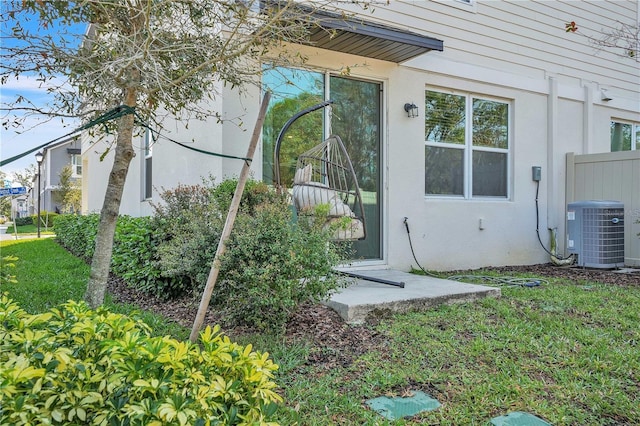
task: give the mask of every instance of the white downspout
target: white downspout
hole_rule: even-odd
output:
[[[545,175],[547,183],[547,213],[546,217],[547,223],[547,227],[550,231],[558,227],[555,220],[556,214],[556,187],[555,159],[554,157],[558,131],[558,85],[556,77],[549,77],[549,90],[547,110],[547,121],[548,125],[547,132],[547,171]]]

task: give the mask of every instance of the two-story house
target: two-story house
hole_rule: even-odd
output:
[[[332,106],[313,113],[323,116],[315,130],[318,142],[333,132],[344,139],[361,187],[367,215],[367,239],[356,243],[358,265],[388,267],[405,270],[415,267],[411,249],[423,267],[438,270],[548,262],[552,240],[557,241],[559,255],[566,254],[566,207],[576,193],[568,187],[567,155],[581,156],[623,150],[620,181],[606,184],[619,187],[611,197],[625,202],[625,263],[640,266],[638,210],[640,202],[640,61],[621,49],[601,49],[593,42],[622,25],[637,26],[640,19],[640,3],[634,0],[606,1],[573,1],[395,0],[376,5],[374,12],[351,9],[356,15],[312,35],[310,44],[298,47],[309,58],[304,69],[281,69],[263,74],[263,86],[274,93],[257,158],[252,164],[253,175],[272,181],[274,138],[282,124],[274,112],[287,101],[304,109],[307,99],[334,101]],[[239,174],[241,160],[201,155],[162,138],[153,141],[147,136],[134,143],[138,151],[130,167],[120,212],[135,216],[152,214],[151,201],[158,202],[158,189],[198,183],[209,174],[222,178]],[[211,121],[174,124],[172,139],[192,142],[193,148],[244,157],[251,133],[230,122]],[[83,143],[84,187],[83,212],[95,212],[101,208],[112,156],[99,159],[107,144],[86,139]],[[258,87],[241,94],[226,86],[219,102],[223,117],[241,117],[244,123],[254,123],[262,95]],[[578,31],[566,30],[573,21]],[[595,177],[596,182],[604,182],[608,176]]]
[[[41,151],[43,158],[39,167],[40,173],[40,183],[38,183],[38,175],[34,175],[33,188],[31,195],[32,214],[36,214],[38,199],[38,188],[40,192],[40,210],[43,211],[60,213],[67,212],[64,206],[60,190],[61,176],[62,172],[65,167],[70,167],[71,171],[70,180],[74,182],[80,190],[82,183],[82,167],[81,142],[79,137],[71,137],[51,145],[45,148]]]

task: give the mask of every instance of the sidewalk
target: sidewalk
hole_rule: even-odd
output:
[[[37,234],[18,234],[17,237],[13,234],[14,230],[12,223],[8,225],[4,224],[0,226],[0,241],[8,240],[25,239],[33,239],[37,238]],[[41,238],[55,237],[55,234],[41,234]]]

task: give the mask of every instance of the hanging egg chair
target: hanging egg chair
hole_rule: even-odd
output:
[[[323,226],[331,231],[335,240],[362,240],[366,238],[365,217],[361,194],[351,160],[340,137],[336,135],[332,135],[322,142],[298,156],[294,178],[291,186],[293,204],[298,216],[314,216],[324,221]],[[274,161],[276,184],[280,187],[284,186],[280,179],[280,163],[279,154],[282,137],[288,128],[295,120],[303,115],[329,105],[329,100],[301,112],[292,117],[283,127],[276,141],[274,153]]]

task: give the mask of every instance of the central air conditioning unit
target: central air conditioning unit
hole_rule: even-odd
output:
[[[624,206],[621,202],[613,201],[580,201],[569,203],[567,209],[567,249],[569,253],[577,255],[577,265],[582,267],[603,268],[616,268],[624,266]]]

